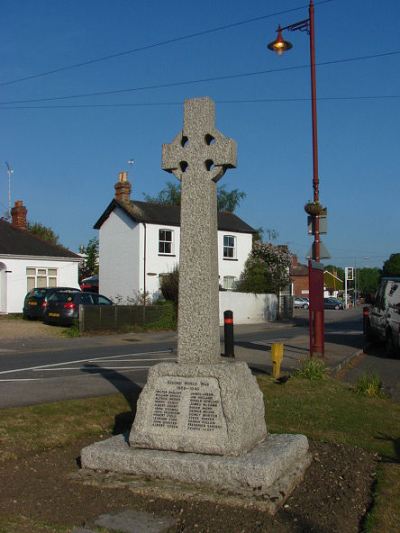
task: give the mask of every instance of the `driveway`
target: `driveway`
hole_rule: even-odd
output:
[[[28,320],[24,320],[21,318],[13,318],[6,316],[0,316],[0,339],[5,340],[16,340],[34,338],[53,337],[60,338],[64,329],[63,327],[49,326],[44,324],[40,321]]]

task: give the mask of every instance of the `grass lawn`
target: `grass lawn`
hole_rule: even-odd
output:
[[[265,397],[267,424],[270,432],[303,433],[313,440],[345,444],[373,451],[381,457],[379,465],[374,503],[367,520],[368,531],[385,532],[400,531],[400,405],[383,398],[370,398],[356,394],[349,386],[329,378],[313,381],[296,377],[281,385],[276,385],[270,377],[262,376],[258,380]],[[112,433],[116,415],[129,412],[129,406],[121,395],[107,396],[109,397],[69,401],[22,408],[4,409],[0,411],[0,461],[5,461],[43,450],[66,446],[84,437],[103,438]]]

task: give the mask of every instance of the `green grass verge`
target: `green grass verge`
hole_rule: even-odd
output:
[[[266,409],[266,415],[269,431],[276,433],[286,432],[291,433],[302,433],[314,440],[337,443],[360,447],[379,454],[382,459],[378,469],[378,476],[374,504],[367,518],[366,527],[368,532],[383,532],[400,531],[400,405],[384,398],[361,395],[347,385],[331,379],[315,380],[296,378],[290,380],[284,385],[276,385],[273,379],[264,376],[257,379],[264,394]]]
[[[81,400],[72,400],[61,402],[37,405],[28,407],[1,409],[0,414],[1,419],[0,432],[0,461],[17,458],[31,452],[36,452],[68,445],[80,439],[91,436],[98,438],[112,434],[116,413],[131,411],[127,401],[120,395],[114,395],[109,397],[93,398]]]
[[[332,379],[314,380],[293,377],[283,385],[277,385],[271,377],[263,376],[257,379],[265,399],[267,424],[271,433],[302,433],[315,440],[356,446],[379,454],[382,458],[379,469],[374,506],[368,517],[366,526],[368,531],[397,531],[400,520],[400,405],[384,398],[366,396],[358,394],[348,386]],[[0,444],[0,460],[13,459],[29,453],[68,445],[82,438],[104,438],[112,433],[116,416],[130,411],[129,405],[120,394],[106,397],[77,400],[20,408],[1,409]]]

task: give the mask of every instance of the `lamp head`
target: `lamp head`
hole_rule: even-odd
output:
[[[292,44],[288,41],[284,40],[282,34],[282,30],[280,26],[278,26],[277,32],[278,34],[276,39],[272,42],[267,45],[268,49],[275,52],[279,55],[281,55],[286,51],[291,49],[292,48]]]

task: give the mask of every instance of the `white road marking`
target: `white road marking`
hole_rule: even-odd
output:
[[[20,382],[31,381],[40,381],[44,379],[45,378],[18,378],[14,379],[0,379],[0,382],[17,382],[22,381]]]
[[[90,357],[78,360],[66,361],[65,362],[49,364],[15,369],[10,370],[0,371],[0,375],[26,371],[33,370],[49,368],[60,367],[67,365],[81,363],[85,363],[89,361],[95,361],[108,360],[114,358],[126,356],[147,355],[170,353],[173,351],[171,350],[158,350],[160,351],[143,352],[139,353],[125,354],[121,354],[114,356],[104,356],[96,358]]]
[[[135,358],[134,360],[130,359],[102,359],[103,362],[112,361],[113,363],[116,362],[130,362],[155,361],[173,361],[177,358],[151,358],[137,359]],[[91,363],[95,361],[96,360],[89,360],[86,362]]]
[[[119,366],[113,367],[95,367],[88,365],[84,365],[79,367],[59,368],[52,368],[34,369],[33,372],[56,372],[60,371],[81,370],[87,370],[89,369],[94,371],[99,370],[99,374],[103,370],[111,370],[134,369],[139,370],[151,368],[151,365],[143,366],[127,366],[123,367]]]

